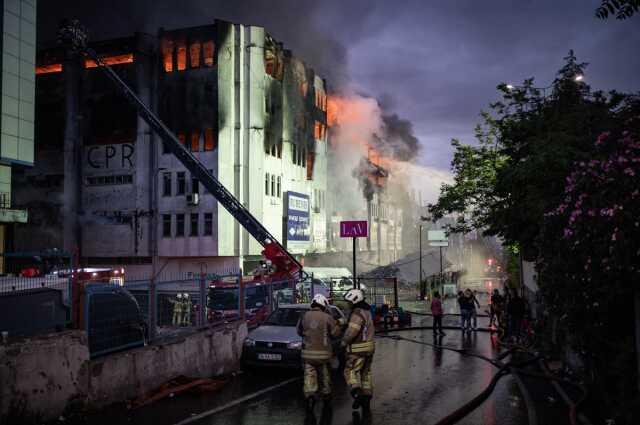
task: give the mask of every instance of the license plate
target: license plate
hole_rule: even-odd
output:
[[[274,361],[280,361],[283,359],[282,358],[281,354],[263,353],[258,353],[258,355],[257,356],[259,360]]]

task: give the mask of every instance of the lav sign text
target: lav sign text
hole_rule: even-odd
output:
[[[340,237],[349,237],[353,238],[360,237],[368,237],[368,223],[365,219],[365,221],[340,221]]]

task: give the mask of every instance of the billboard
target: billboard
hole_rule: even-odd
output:
[[[310,241],[310,217],[309,210],[310,204],[308,195],[290,191],[286,192],[286,205],[285,203],[286,213],[287,229],[286,229],[288,241]]]

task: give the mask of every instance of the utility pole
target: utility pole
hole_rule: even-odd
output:
[[[424,285],[423,287],[422,276],[422,225],[420,222],[419,227],[419,276],[418,283],[419,281],[420,300],[423,300],[425,296]]]

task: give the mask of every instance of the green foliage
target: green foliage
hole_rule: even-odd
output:
[[[466,231],[472,228],[484,229],[486,234],[500,236],[508,244],[516,244],[522,247],[525,259],[535,259],[537,252],[536,240],[544,220],[544,214],[561,200],[564,188],[563,183],[574,161],[588,156],[597,135],[615,125],[617,108],[626,100],[627,96],[611,93],[607,96],[599,92],[592,93],[588,85],[575,79],[583,74],[587,64],[577,62],[575,55],[570,52],[552,85],[544,89],[535,87],[533,79],[525,80],[521,86],[514,87],[503,84],[497,86],[503,99],[491,105],[491,113],[482,112],[483,124],[476,129],[477,145],[464,145],[455,140],[451,143],[455,149],[452,165],[455,181],[450,185],[443,184],[438,202],[429,208],[435,219],[451,213],[460,217],[451,231]]]
[[[629,18],[638,12],[640,8],[640,0],[602,0],[601,5],[596,10],[595,14],[600,19],[607,19],[609,15],[614,16],[619,20],[623,20]]]

